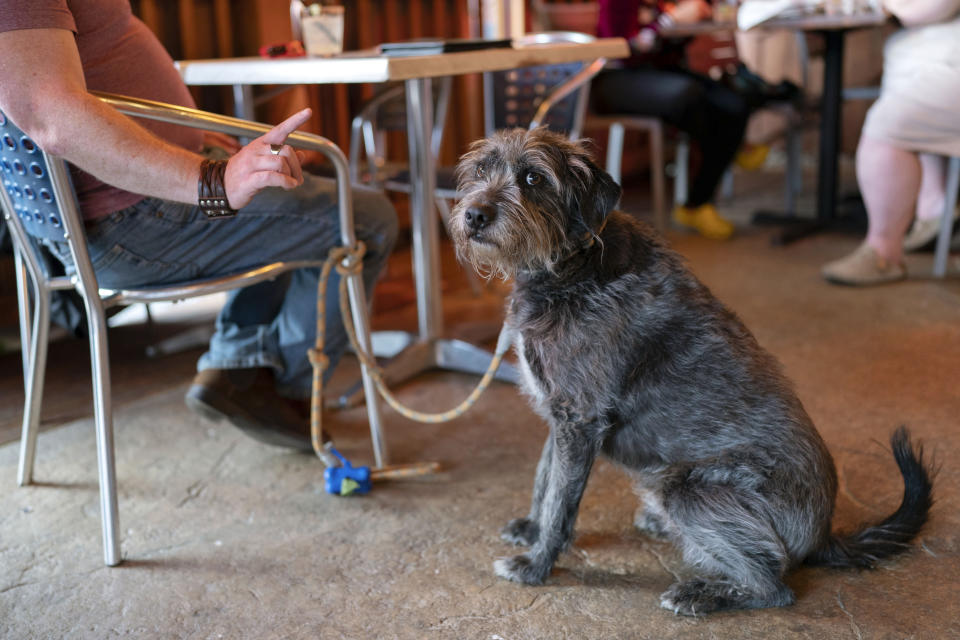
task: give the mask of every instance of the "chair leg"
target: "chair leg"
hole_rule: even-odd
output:
[[[721,184],[721,195],[724,200],[728,200],[733,197],[734,185],[734,176],[732,168],[729,168],[724,172]]]
[[[665,201],[665,188],[663,146],[663,133],[662,126],[658,122],[649,129],[651,152],[651,165],[650,170],[654,212],[656,229],[662,233],[666,231],[667,223],[667,217]]]
[[[388,451],[382,428],[382,420],[378,401],[379,395],[372,377],[366,366],[361,363],[361,374],[367,409],[375,461],[378,468],[388,464]],[[361,347],[368,353],[372,353],[371,342],[371,334],[363,281],[360,273],[351,273],[347,278],[348,291],[352,317],[357,339]]]
[[[681,205],[686,203],[689,188],[688,184],[690,145],[689,140],[684,133],[679,138],[676,147],[675,168],[676,166],[674,189],[674,197],[675,205]]]
[[[786,140],[787,152],[785,172],[786,172],[785,215],[796,215],[796,201],[803,188],[802,157],[802,128],[796,122],[790,122],[787,129]]]
[[[622,159],[625,131],[624,125],[619,122],[613,122],[609,128],[606,164],[606,171],[614,180],[618,184],[622,184],[621,180],[622,168]]]
[[[944,212],[941,217],[941,226],[937,240],[934,260],[933,277],[942,278],[946,275],[953,224],[953,214],[956,207],[960,188],[960,157],[951,157],[949,161]]]
[[[107,327],[103,306],[99,298],[92,300],[86,294],[84,298],[90,335],[90,344],[96,436],[104,560],[108,566],[115,566],[121,562],[120,547],[118,535],[119,527],[113,433],[110,369],[107,341]]]
[[[36,278],[32,278],[34,293],[34,310],[32,316],[32,329],[25,331],[21,327],[21,336],[29,336],[29,343],[20,346],[25,351],[29,348],[29,354],[24,361],[25,397],[18,470],[18,485],[24,486],[32,483],[32,478],[42,401],[48,345],[50,314],[50,293]],[[29,299],[25,285],[17,288],[22,321],[30,322]]]
[[[18,302],[20,337],[21,352],[25,391],[27,390],[27,374],[30,365],[29,348],[31,341],[31,324],[30,301],[30,281],[28,271],[19,250],[14,250],[15,268]]]

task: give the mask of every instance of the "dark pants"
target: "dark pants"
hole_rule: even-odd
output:
[[[601,114],[626,114],[657,117],[689,134],[699,147],[701,156],[701,165],[691,181],[686,203],[690,207],[700,206],[712,200],[721,178],[741,145],[749,114],[748,106],[742,97],[727,87],[705,76],[681,69],[627,68],[605,70],[598,75],[592,85],[591,92],[595,110]]]

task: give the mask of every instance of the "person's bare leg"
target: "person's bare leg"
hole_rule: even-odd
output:
[[[921,185],[921,164],[918,154],[895,147],[889,144],[863,135],[857,148],[856,169],[858,183],[868,214],[868,230],[866,242],[880,257],[894,264],[900,263],[903,257],[902,240],[913,216]]]
[[[903,262],[903,244],[906,231],[913,217],[921,182],[921,165],[918,155],[863,135],[857,148],[856,167],[858,183],[868,215],[868,232],[865,240],[855,251],[822,267],[821,274],[829,282],[842,285],[867,286],[898,281],[907,277]]]

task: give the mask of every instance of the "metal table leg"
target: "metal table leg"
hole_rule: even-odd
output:
[[[781,224],[788,225],[771,239],[774,245],[783,245],[828,229],[856,228],[857,222],[839,216],[837,210],[838,164],[842,116],[843,66],[845,29],[821,31],[825,41],[823,88],[820,106],[821,116],[819,143],[817,190],[817,209],[815,218],[810,219],[794,217],[790,211],[786,216],[759,211],[753,218],[754,225]]]
[[[836,211],[838,159],[841,130],[841,116],[843,75],[844,31],[838,30],[824,32],[826,43],[824,62],[824,82],[821,106],[821,119],[817,196],[817,218],[822,223],[827,223],[835,219]]]

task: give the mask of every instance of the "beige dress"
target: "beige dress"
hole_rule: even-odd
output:
[[[884,66],[881,96],[868,112],[863,134],[905,149],[960,157],[960,0],[885,0],[884,7],[900,19],[904,27],[889,38],[884,49]]]

